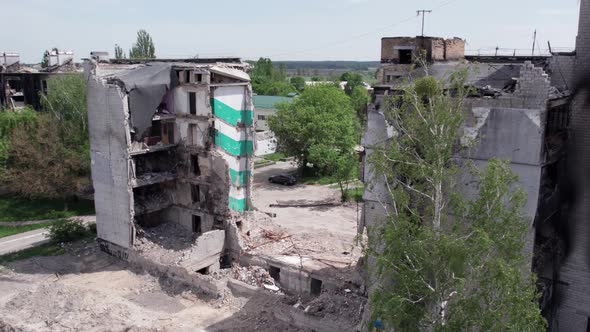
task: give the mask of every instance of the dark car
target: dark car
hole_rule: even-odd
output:
[[[273,176],[272,176],[268,179],[270,183],[273,183],[285,185],[294,185],[297,181],[295,176],[288,174],[281,174]]]

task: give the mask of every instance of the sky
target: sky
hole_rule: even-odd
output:
[[[543,51],[547,49],[547,40],[556,50],[573,50],[578,20],[579,0],[498,0],[492,1],[470,0],[312,0],[285,1],[281,0],[208,0],[1,0],[3,14],[0,23],[0,52],[17,52],[21,54],[21,62],[39,62],[44,51],[54,47],[75,52],[77,59],[87,57],[90,51],[107,51],[114,57],[114,44],[120,44],[126,52],[135,40],[137,30],[146,29],[154,40],[157,58],[178,58],[224,56],[237,56],[247,60],[268,57],[274,60],[337,60],[378,61],[380,57],[380,38],[387,36],[420,36],[421,18],[415,14],[418,9],[433,10],[426,16],[425,35],[444,37],[460,37],[467,40],[466,53],[483,54],[493,52],[497,46],[502,53],[530,54],[533,41],[533,32],[537,30],[537,43]]]

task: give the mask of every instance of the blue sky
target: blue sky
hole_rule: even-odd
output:
[[[106,50],[113,54],[113,45],[117,43],[127,50],[133,43],[137,29],[146,29],[154,39],[157,57],[239,56],[245,59],[255,59],[262,56],[278,60],[379,60],[381,36],[414,36],[420,34],[420,18],[416,16],[416,9],[433,9],[426,17],[425,34],[446,37],[461,37],[467,40],[467,49],[472,52],[490,52],[497,46],[507,50],[520,49],[523,54],[532,47],[533,31],[537,29],[537,39],[544,50],[549,39],[553,47],[572,48],[575,44],[578,16],[579,0],[497,0],[493,1],[469,0],[303,0],[296,1],[264,0],[237,1],[232,0],[160,0],[2,0],[2,19],[0,23],[0,51],[19,52],[25,62],[38,62],[44,50],[53,47],[74,50],[77,58],[85,57],[93,50]]]

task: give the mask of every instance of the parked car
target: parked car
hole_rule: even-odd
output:
[[[297,180],[295,176],[288,174],[281,174],[269,177],[268,182],[273,183],[285,185],[292,185],[296,184]]]

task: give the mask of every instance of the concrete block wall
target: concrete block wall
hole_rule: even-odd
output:
[[[549,61],[548,71],[550,75],[551,85],[557,88],[562,91],[571,90],[573,84],[574,78],[576,57],[573,53],[572,55],[553,55]]]
[[[95,191],[95,206],[97,217],[97,227],[98,237],[118,245],[124,248],[132,247],[135,231],[132,221],[133,217],[132,207],[134,203],[128,177],[129,172],[127,148],[129,140],[127,128],[128,120],[127,99],[118,86],[107,84],[100,79],[90,75],[95,69],[88,63],[85,69],[85,76],[87,80],[87,97],[88,121],[93,125],[89,126],[91,149],[91,167],[93,183]]]
[[[543,68],[534,66],[530,61],[526,61],[521,69],[515,94],[515,96],[523,98],[527,104],[525,106],[532,109],[545,109],[551,85],[548,74],[544,72]]]

